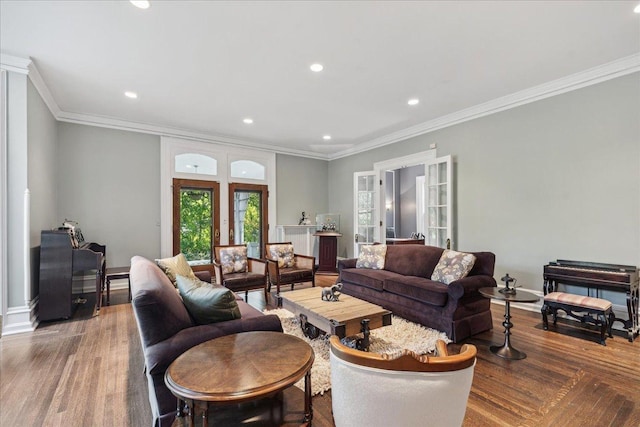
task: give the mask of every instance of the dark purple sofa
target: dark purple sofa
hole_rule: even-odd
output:
[[[381,306],[406,319],[446,333],[451,340],[458,342],[472,335],[492,328],[492,320],[489,299],[484,297],[478,292],[479,288],[497,286],[493,277],[495,261],[495,255],[490,252],[472,252],[476,257],[475,263],[468,276],[447,285],[430,279],[434,269],[443,253],[443,248],[420,245],[388,245],[386,254],[384,270],[356,268],[356,259],[339,260],[338,265],[343,293],[356,297]]]
[[[170,426],[175,418],[177,404],[176,399],[170,392],[164,382],[165,371],[176,358],[187,350],[199,344],[214,338],[247,331],[283,331],[279,318],[274,315],[266,315],[237,298],[242,318],[218,323],[202,325],[195,324],[184,305],[176,289],[166,275],[154,262],[139,256],[134,256],[131,261],[130,276],[133,308],[142,344],[145,361],[145,372],[147,376],[150,403],[153,416],[153,425],[157,427]],[[200,276],[204,281],[208,278]]]

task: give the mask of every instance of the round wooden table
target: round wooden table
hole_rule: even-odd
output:
[[[176,420],[188,415],[193,426],[196,409],[202,410],[203,425],[208,426],[208,412],[209,404],[235,404],[275,395],[305,377],[305,394],[304,423],[310,423],[312,418],[310,370],[314,360],[313,350],[306,342],[294,336],[277,332],[257,331],[230,335],[214,339],[193,347],[181,355],[170,365],[165,374],[165,383],[178,400]]]
[[[490,351],[498,356],[512,360],[518,360],[526,358],[526,353],[518,350],[511,346],[510,339],[511,334],[510,330],[513,326],[510,320],[510,302],[531,303],[538,301],[539,297],[532,293],[520,290],[513,289],[512,293],[504,292],[504,288],[490,287],[479,288],[479,293],[488,298],[500,300],[505,302],[505,312],[503,325],[505,329],[505,340],[503,345],[499,346],[490,346]]]

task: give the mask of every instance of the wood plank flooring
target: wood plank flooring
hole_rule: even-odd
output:
[[[640,426],[640,338],[630,344],[622,333],[607,341],[607,347],[597,344],[598,332],[570,321],[559,321],[558,330],[543,331],[540,314],[512,308],[512,344],[529,355],[522,361],[506,361],[490,353],[487,346],[503,342],[503,305],[492,305],[494,329],[469,339],[478,349],[478,359],[464,423],[464,427],[479,426]],[[43,323],[34,333],[0,337],[0,426],[151,426],[151,420],[141,347],[131,305],[126,302],[127,290],[112,291],[112,306],[103,307],[99,316],[92,317],[92,298],[67,321]],[[284,426],[300,425],[303,407],[303,392],[292,386],[284,394]],[[315,426],[332,426],[331,392],[313,398]],[[235,408],[218,412],[213,421],[218,425],[236,425],[256,408],[244,406],[240,414]],[[261,292],[250,292],[249,302],[260,309],[266,305]],[[316,282],[322,286],[332,285],[336,277],[319,275]],[[256,416],[242,425],[256,426],[270,423]],[[450,349],[457,350],[460,346],[451,344]]]

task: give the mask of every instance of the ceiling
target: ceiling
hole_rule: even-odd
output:
[[[467,1],[379,2],[357,1],[332,2],[152,1],[149,10],[138,9],[127,1],[0,1],[0,50],[7,57],[31,58],[46,90],[41,90],[57,119],[225,142],[319,158],[332,158],[401,139],[596,81],[616,73],[640,70],[640,15],[632,11],[639,1]],[[309,68],[312,63],[323,63],[324,71],[315,74]],[[124,91],[137,91],[137,100],[124,97]],[[409,98],[419,98],[419,105],[408,106]],[[242,122],[249,117],[255,121],[249,125]]]

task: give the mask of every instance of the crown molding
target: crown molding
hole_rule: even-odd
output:
[[[632,55],[577,73],[468,108],[392,133],[358,144],[353,145],[332,154],[281,147],[264,141],[253,141],[218,135],[207,134],[181,129],[129,121],[109,117],[62,111],[59,107],[32,60],[4,54],[0,55],[0,68],[28,75],[56,120],[65,122],[187,139],[202,142],[223,144],[321,160],[333,160],[360,153],[405,140],[451,126],[568,92],[640,71],[640,52]],[[334,148],[344,148],[337,144]]]
[[[283,154],[322,160],[328,160],[328,155],[320,153],[314,153],[302,150],[289,149],[260,141],[252,141],[225,136],[217,135],[213,135],[191,131],[183,129],[159,126],[155,125],[129,121],[108,117],[69,112],[60,111],[56,118],[58,121],[129,131],[190,140],[208,143],[213,143],[227,145]]]
[[[357,145],[352,148],[329,155],[329,160],[333,160],[348,156],[391,144],[441,129],[509,109],[585,87],[636,72],[640,71],[640,52],[578,73],[530,88],[428,121]]]
[[[8,54],[0,53],[0,68],[4,69],[8,71],[15,72],[23,74],[29,74],[29,65],[33,63],[30,59],[8,55]]]
[[[62,112],[46,84],[43,79],[34,62],[31,62],[28,67],[29,71],[28,74],[29,78],[36,89],[37,90],[52,114],[55,118],[59,117]]]

